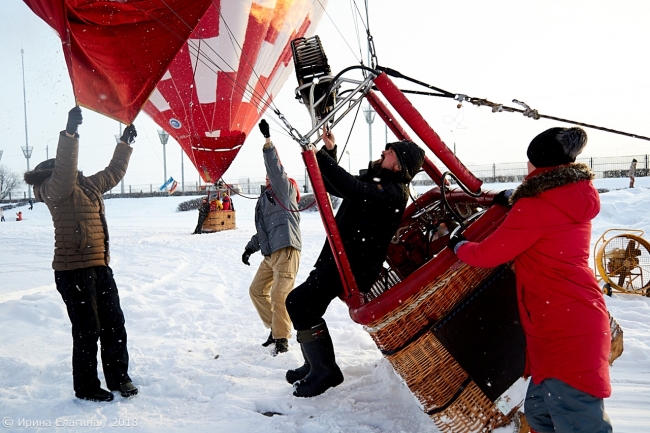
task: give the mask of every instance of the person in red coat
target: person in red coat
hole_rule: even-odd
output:
[[[472,266],[488,268],[514,260],[516,274],[519,311],[527,345],[526,376],[532,376],[523,406],[532,432],[544,433],[559,432],[612,432],[612,426],[604,410],[604,399],[611,394],[608,359],[611,339],[607,308],[601,290],[589,265],[591,221],[600,211],[599,196],[591,181],[594,176],[587,165],[574,162],[586,144],[587,136],[582,128],[551,128],[534,138],[527,149],[529,175],[509,197],[507,192],[500,193],[495,202],[505,199],[512,208],[501,226],[481,242],[468,242],[461,234],[452,236],[450,244],[460,260]]]

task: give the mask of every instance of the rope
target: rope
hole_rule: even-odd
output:
[[[542,118],[573,124],[598,130],[648,141],[650,141],[650,137],[640,135],[626,132],[586,123],[548,115],[539,114],[537,110],[532,109],[526,104],[515,99],[512,102],[520,105],[524,107],[523,109],[513,107],[505,106],[501,104],[494,103],[486,99],[476,98],[466,98],[469,102],[477,106],[486,106],[491,107],[493,113],[502,112],[518,112],[535,120]]]
[[[453,98],[458,101],[458,109],[461,106],[463,101],[468,101],[474,105],[491,107],[493,113],[502,112],[516,112],[521,113],[525,116],[537,120],[541,118],[563,122],[581,126],[638,139],[650,141],[650,137],[644,136],[586,123],[548,115],[540,114],[537,110],[533,109],[523,102],[513,98],[512,102],[524,108],[517,108],[495,103],[483,98],[470,97],[463,94],[455,94],[436,87],[404,75],[398,71],[385,67],[377,66],[376,69],[382,71],[391,76],[404,79],[433,90],[438,93],[407,90],[400,90],[405,93],[430,96],[445,97]]]

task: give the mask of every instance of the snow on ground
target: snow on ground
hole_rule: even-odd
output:
[[[247,291],[262,256],[254,254],[249,268],[241,263],[241,253],[254,230],[253,213],[255,201],[235,197],[238,229],[212,234],[190,236],[196,223],[197,211],[177,212],[175,207],[187,197],[106,200],[106,208],[111,240],[111,263],[120,292],[129,339],[130,373],[141,394],[131,399],[116,398],[108,404],[76,400],[72,388],[70,326],[65,307],[55,287],[52,272],[53,230],[48,210],[39,202],[31,212],[23,207],[24,221],[12,221],[10,217],[20,209],[4,212],[8,222],[0,223],[0,417],[7,431],[101,431],[113,427],[148,432],[262,432],[303,433],[348,432],[437,432],[433,422],[421,411],[414,397],[382,356],[367,333],[350,319],[345,305],[334,300],[326,315],[345,382],[314,399],[298,399],[291,395],[292,387],[284,381],[285,370],[302,365],[302,356],[293,336],[290,351],[274,358],[261,344],[268,336],[251,303]],[[650,298],[615,293],[606,303],[625,331],[625,351],[612,368],[613,395],[605,404],[617,433],[648,432],[650,421]],[[650,232],[650,179],[638,178],[636,190],[626,189],[627,179],[598,180],[595,185],[613,190],[601,195],[602,210],[593,227],[592,244],[608,227],[640,228]],[[298,282],[305,280],[322,246],[324,235],[318,213],[304,212],[302,218],[303,250]],[[485,185],[489,189],[502,189],[513,185]]]

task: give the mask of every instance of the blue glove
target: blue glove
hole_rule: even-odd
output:
[[[508,190],[503,190],[498,193],[498,194],[494,196],[492,203],[493,205],[496,204],[508,207],[512,206],[509,202],[509,198],[510,198],[514,191],[513,189],[506,189]]]

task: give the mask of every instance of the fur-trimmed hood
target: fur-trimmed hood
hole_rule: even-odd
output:
[[[581,187],[576,184],[576,188],[558,188],[593,180],[595,176],[587,165],[580,163],[574,163],[548,169],[541,169],[539,174],[531,173],[514,192],[508,201],[513,205],[520,199],[530,197],[537,197],[544,200],[557,207],[577,221],[584,221],[592,219],[598,212],[600,207],[598,193],[590,183]]]
[[[52,176],[54,169],[46,169],[44,170],[36,170],[25,172],[24,179],[25,183],[31,186],[43,184],[42,183],[46,180]]]

